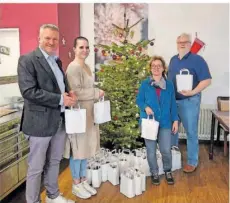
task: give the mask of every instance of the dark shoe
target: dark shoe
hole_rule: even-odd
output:
[[[169,185],[173,185],[174,184],[174,180],[171,172],[165,172],[165,176],[166,180]]]
[[[161,184],[160,183],[159,175],[157,174],[152,174],[151,178],[152,182],[152,184],[157,185]]]
[[[183,169],[184,172],[189,173],[194,172],[196,168],[195,166],[190,165],[186,164]]]

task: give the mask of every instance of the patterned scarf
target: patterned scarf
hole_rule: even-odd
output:
[[[163,76],[159,82],[158,82],[151,78],[150,81],[150,85],[155,87],[156,88],[166,89],[166,82]]]

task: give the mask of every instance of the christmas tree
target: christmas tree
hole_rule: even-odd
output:
[[[100,69],[97,73],[98,87],[104,90],[106,94],[106,99],[110,100],[111,106],[111,113],[112,119],[110,122],[100,125],[101,135],[101,144],[104,145],[111,143],[113,148],[129,148],[133,149],[143,144],[139,141],[140,131],[138,123],[139,117],[139,110],[136,104],[136,94],[138,93],[138,89],[142,80],[146,78],[149,74],[148,66],[147,65],[150,58],[146,53],[147,46],[149,45],[154,46],[153,40],[142,40],[134,44],[129,42],[128,39],[133,37],[134,33],[131,28],[138,24],[143,19],[141,19],[129,27],[129,19],[126,20],[126,10],[124,16],[125,27],[123,28],[113,24],[115,30],[114,34],[120,35],[122,39],[120,44],[112,42],[110,46],[108,45],[99,44],[95,45],[95,52],[101,51],[103,56],[111,56],[111,60],[106,64],[101,64]]]

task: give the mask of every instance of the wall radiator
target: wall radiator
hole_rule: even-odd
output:
[[[199,121],[198,128],[198,132],[199,140],[210,140],[211,128],[211,120],[212,116],[211,111],[212,110],[216,109],[212,106],[204,105],[205,106],[201,106],[200,111]],[[186,139],[186,135],[185,130],[181,122],[179,129],[179,138],[184,139]],[[221,130],[220,140],[223,140],[223,134]],[[214,135],[215,137],[216,140],[216,131]],[[217,126],[217,121],[216,124]]]

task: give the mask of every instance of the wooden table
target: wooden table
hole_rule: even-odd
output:
[[[215,124],[216,120],[220,122],[219,123],[225,128],[222,129],[226,132],[224,133],[229,133],[229,112],[225,112],[214,110],[212,110],[211,113],[212,113],[211,128],[210,144],[209,159],[213,159],[213,150],[214,140]]]

